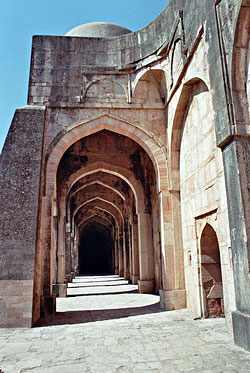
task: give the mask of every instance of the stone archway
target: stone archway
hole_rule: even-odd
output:
[[[104,115],[99,117],[70,127],[66,133],[64,133],[56,139],[56,143],[52,143],[50,147],[50,153],[48,157],[46,168],[46,186],[45,193],[47,194],[54,191],[56,171],[60,160],[65,151],[75,142],[80,139],[87,136],[105,129],[128,137],[132,139],[140,145],[147,153],[153,162],[157,178],[157,186],[159,191],[163,191],[167,178],[167,171],[166,158],[162,144],[158,143],[155,138],[154,138],[147,133],[145,129],[139,128],[130,123],[112,117],[107,115]]]
[[[156,176],[156,201],[159,206],[159,230],[162,264],[158,268],[164,273],[158,277],[163,279],[160,291],[162,308],[169,309],[182,308],[185,304],[185,292],[178,280],[176,281],[175,276],[180,277],[179,271],[181,271],[182,265],[179,261],[182,260],[178,250],[177,254],[173,245],[171,230],[172,232],[171,210],[169,194],[167,187],[167,175],[166,160],[163,148],[155,139],[150,136],[143,130],[130,124],[105,115],[94,120],[72,126],[67,132],[57,139],[49,154],[46,166],[46,177],[43,201],[44,205],[42,210],[45,214],[42,218],[45,222],[42,226],[42,232],[41,242],[44,242],[43,247],[43,253],[48,252],[48,248],[52,244],[48,234],[51,229],[50,224],[50,220],[46,217],[52,206],[52,202],[56,197],[56,172],[62,155],[74,144],[79,140],[88,136],[99,133],[103,130],[110,131],[132,139],[146,151],[153,163]],[[146,265],[147,261],[154,263],[154,254],[148,256],[146,248],[151,242],[153,251],[152,235],[147,227],[152,224],[151,216],[145,211],[143,206],[145,200],[138,188],[136,180],[131,183],[131,177],[126,175],[122,176],[134,191],[137,208],[137,219],[130,220],[131,224],[139,227],[138,236],[135,230],[130,228],[129,222],[126,222],[123,240],[120,237],[120,246],[128,242],[132,242],[130,236],[133,237],[133,247],[138,242],[140,254],[148,258],[140,262],[140,276],[139,286],[142,292],[146,292],[153,288],[152,276],[150,266]],[[67,185],[60,197],[60,205],[65,215],[67,210],[61,204],[66,198],[70,189],[82,176],[100,171],[101,172],[105,171],[120,177],[124,173],[117,172],[117,169],[112,171],[112,167],[105,167],[105,162],[100,162],[87,171],[88,166],[76,172],[73,178],[70,176],[67,181]],[[170,269],[173,263],[176,269],[174,273]],[[45,280],[47,284],[50,275],[46,275]],[[44,264],[45,271],[49,264]],[[49,257],[45,255],[46,260],[50,261]],[[165,259],[167,254],[168,260]],[[123,244],[124,237],[126,238]]]
[[[173,203],[173,218],[175,222],[175,235],[176,243],[183,247],[185,276],[187,296],[187,307],[200,317],[200,296],[197,291],[199,284],[199,264],[197,260],[197,239],[199,235],[197,228],[197,222],[206,220],[209,216],[214,214],[215,218],[218,222],[218,231],[219,243],[224,249],[222,279],[231,279],[232,271],[229,264],[229,251],[224,239],[225,235],[222,226],[228,220],[226,203],[218,199],[218,190],[225,190],[222,155],[216,144],[215,126],[211,94],[205,82],[198,78],[194,78],[184,84],[182,88],[173,123],[169,136],[170,140],[169,166],[170,174],[170,185],[172,197],[177,203]],[[228,321],[231,316],[231,305],[228,295],[228,289],[225,293],[225,307]],[[224,280],[227,289],[231,287],[230,281]]]

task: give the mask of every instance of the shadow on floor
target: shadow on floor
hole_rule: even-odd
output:
[[[155,313],[164,312],[160,308],[160,302],[154,304],[140,307],[127,308],[117,309],[109,309],[93,310],[77,311],[57,312],[53,318],[49,319],[40,319],[35,325],[35,327],[50,326],[72,324],[79,324],[91,322],[108,320],[125,318],[131,316],[135,316]]]
[[[152,304],[143,306],[133,307],[106,309],[105,308],[101,309],[87,310],[89,309],[71,310],[62,312],[58,312],[53,316],[41,319],[35,324],[36,327],[57,325],[78,324],[100,321],[125,318],[131,316],[135,316],[156,313],[163,312],[160,308],[160,303],[158,302],[158,298],[155,298],[155,303],[153,299]],[[96,276],[97,275],[88,276],[77,276],[73,283],[68,284],[68,290],[78,289],[79,294],[67,294],[67,298],[65,300],[70,302],[70,298],[75,297],[80,297],[78,298],[87,297],[111,295],[111,296],[138,293],[137,289],[128,290],[128,283],[118,284],[111,284],[106,282],[115,280],[122,281],[126,281],[122,277],[114,275]],[[113,291],[109,286],[120,286],[121,288]],[[104,292],[99,292],[94,290],[95,286],[97,288],[102,287]],[[84,293],[87,287],[91,288],[89,293]],[[90,286],[85,285],[85,282],[94,282]],[[112,306],[112,300],[110,300],[110,306]],[[102,285],[97,283],[102,281]],[[72,286],[73,284],[77,284],[76,286]],[[81,287],[83,292],[81,294]]]

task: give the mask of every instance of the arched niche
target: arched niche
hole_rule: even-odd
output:
[[[222,281],[222,275],[221,266],[219,245],[217,235],[214,229],[210,224],[206,224],[202,232],[200,239],[200,253],[199,257],[200,263],[200,275],[201,297],[201,304],[202,316],[210,318],[220,317],[224,316],[223,290]]]
[[[181,145],[186,115],[192,100],[192,90],[196,96],[197,95],[204,93],[208,96],[210,94],[207,86],[205,82],[198,78],[193,78],[187,82],[183,85],[179,100],[176,108],[173,123],[170,139],[170,143],[169,147],[170,151],[169,158],[169,169],[170,175],[169,179],[170,183],[170,190],[180,190],[180,155]],[[195,92],[197,85],[199,88],[197,92]],[[205,107],[206,113],[209,108]],[[197,117],[197,124],[199,124],[199,121]]]
[[[153,103],[158,104],[164,108],[164,105],[166,101],[166,97],[167,91],[165,74],[163,70],[151,68],[145,68],[140,71],[135,77],[132,83],[132,102],[149,103]]]

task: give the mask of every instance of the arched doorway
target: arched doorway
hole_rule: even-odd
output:
[[[153,164],[148,154],[137,142],[126,136],[104,129],[77,140],[67,149],[62,156],[57,169],[57,181],[58,211],[60,232],[57,249],[65,259],[60,262],[56,263],[57,275],[58,281],[64,281],[64,276],[68,283],[79,273],[112,273],[116,266],[116,273],[122,274],[126,280],[135,283],[139,282],[139,292],[158,292],[160,287],[159,283],[161,267],[160,261],[155,267],[154,255],[160,250],[160,242],[153,246],[153,226],[160,227],[158,214],[152,214],[153,200],[157,198],[156,175]],[[112,234],[106,234],[98,228],[97,217],[112,219]],[[81,226],[90,216],[92,220],[92,226],[82,230]]]
[[[112,239],[109,232],[103,227],[103,228],[96,224],[92,224],[84,229],[80,237],[79,250],[79,275],[90,274],[114,274],[114,265],[113,260],[114,256],[113,249]]]
[[[179,281],[182,271],[181,255],[174,255],[175,248],[172,241],[172,234],[167,235],[172,231],[169,194],[166,181],[167,177],[166,159],[163,149],[156,140],[140,129],[126,122],[105,115],[71,127],[51,145],[50,152],[46,164],[46,171],[42,202],[41,231],[40,233],[43,254],[41,277],[42,288],[41,297],[42,302],[45,293],[47,298],[54,303],[54,289],[60,288],[65,292],[65,284],[71,281],[77,273],[77,256],[79,241],[79,228],[87,217],[103,215],[103,211],[116,219],[113,225],[113,241],[115,248],[115,261],[119,266],[116,271],[134,283],[138,283],[140,293],[150,293],[159,290],[161,299],[161,307],[165,309],[174,309],[183,307],[185,303],[185,291]],[[122,220],[114,214],[113,207],[98,209],[102,199],[97,200],[92,197],[84,202],[74,194],[80,192],[81,185],[96,183],[95,189],[106,186],[105,200],[111,202],[111,194],[116,198],[128,195],[122,209]],[[91,200],[91,204],[82,210],[77,210],[79,205]],[[50,215],[53,211],[55,225],[51,224]],[[113,181],[108,178],[103,180],[102,175],[112,175]],[[155,257],[155,253],[160,250],[162,254]],[[111,148],[113,143],[117,147],[115,151]],[[85,193],[88,189],[84,188],[81,192]],[[173,277],[173,265],[176,270]],[[38,288],[36,300],[40,294]],[[155,227],[154,233],[151,226]],[[124,150],[124,146],[129,148]],[[122,159],[125,155],[127,159]]]
[[[219,246],[217,236],[215,231],[210,224],[206,224],[203,230],[200,241],[200,270],[201,292],[201,302],[202,316],[208,318],[213,318],[220,317],[224,316],[223,293],[222,282],[222,278]]]

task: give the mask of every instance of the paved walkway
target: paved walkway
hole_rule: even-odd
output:
[[[137,287],[116,276],[78,277],[69,287],[67,298],[57,300],[57,314],[54,319],[42,324],[38,327],[30,329],[0,329],[0,372],[10,373],[121,373],[166,372],[170,373],[187,372],[201,372],[205,373],[218,372],[250,372],[250,354],[234,346],[231,337],[225,329],[224,319],[193,320],[193,316],[188,310],[165,312],[159,310],[159,297],[154,295],[143,295],[137,293]]]

